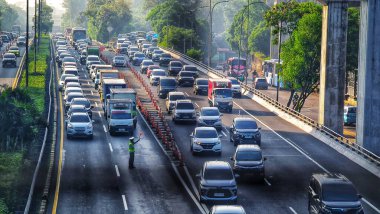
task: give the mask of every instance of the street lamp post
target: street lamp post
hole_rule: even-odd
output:
[[[282,21],[280,21],[279,26],[280,27],[279,34],[279,55],[278,64],[280,68],[281,64],[281,55],[280,57],[281,49],[281,44],[282,36],[281,32],[282,26]],[[276,95],[276,100],[278,103],[279,99],[279,89],[280,85],[279,72],[280,69],[278,67],[276,74],[277,74],[277,78]],[[276,67],[277,69],[277,66]]]
[[[29,0],[26,0],[26,44],[25,49],[26,59],[25,63],[26,61],[26,87],[28,87],[29,73],[29,63],[28,65],[29,59],[29,54],[28,56],[29,50],[28,52],[29,46],[28,48],[29,44]]]
[[[37,17],[37,0],[35,0],[35,5],[34,22],[34,73],[36,73],[36,65],[37,57],[36,59],[37,51],[37,20],[38,22]]]
[[[212,50],[211,52],[212,46],[212,39],[213,41],[212,34],[212,23],[213,11],[216,5],[221,4],[219,3],[224,3],[229,2],[229,0],[221,1],[217,2],[212,6],[211,0],[209,0],[209,8],[210,24],[209,36],[208,49],[208,65],[210,68],[211,64],[211,56]]]

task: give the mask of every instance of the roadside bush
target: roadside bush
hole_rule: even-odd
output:
[[[201,50],[196,49],[192,48],[192,49],[187,50],[186,56],[187,55],[192,58],[198,61],[201,61],[202,57],[203,54]]]

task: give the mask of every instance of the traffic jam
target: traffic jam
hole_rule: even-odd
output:
[[[192,159],[190,166],[197,169],[191,176],[196,181],[194,189],[197,193],[199,203],[211,205],[209,213],[246,213],[244,207],[240,204],[239,185],[261,188],[272,185],[265,164],[271,158],[263,154],[262,146],[267,142],[261,138],[265,134],[257,121],[242,109],[235,101],[244,99],[240,83],[245,77],[246,68],[244,59],[231,58],[227,64],[227,78],[210,78],[202,72],[195,65],[187,64],[175,58],[168,52],[158,47],[154,32],[133,32],[119,35],[113,47],[107,49],[101,44],[87,39],[85,29],[73,28],[70,37],[60,33],[53,35],[55,50],[55,60],[60,72],[58,88],[62,95],[65,117],[65,134],[68,139],[97,138],[94,134],[93,103],[86,97],[80,75],[85,76],[100,96],[99,106],[102,110],[107,130],[106,134],[133,136],[138,122],[139,110],[137,104],[138,94],[125,79],[127,73],[135,68],[158,98],[159,105],[164,111],[165,117],[172,129],[180,150],[187,160]],[[360,201],[361,197],[351,182],[343,176],[333,176],[321,174],[313,174],[305,194],[308,199],[308,209],[310,213],[319,213],[323,208],[323,213],[334,213],[346,198],[345,207],[354,213],[364,213]],[[323,185],[331,180],[335,180],[335,186]],[[322,186],[326,186],[326,195],[321,193]],[[85,66],[86,70],[82,70],[78,66]],[[346,196],[339,198],[342,192]]]

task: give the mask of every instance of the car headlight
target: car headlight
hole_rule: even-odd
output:
[[[72,124],[70,123],[68,123],[67,127],[69,128],[73,128]]]
[[[192,114],[193,117],[196,117],[196,113],[194,111]]]
[[[214,105],[218,105],[219,103],[216,101],[214,101]]]
[[[219,139],[216,143],[217,145],[221,143],[221,141]]]
[[[199,141],[194,141],[195,144],[200,145],[201,145],[201,142]]]
[[[93,127],[91,123],[87,125],[87,129],[92,129]]]

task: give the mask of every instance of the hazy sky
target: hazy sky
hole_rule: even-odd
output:
[[[62,0],[46,0],[47,4],[51,6],[55,9],[62,9]],[[25,8],[26,6],[26,0],[5,0],[10,4],[15,4],[20,7]],[[29,0],[29,5],[32,7],[34,4],[35,0]]]

